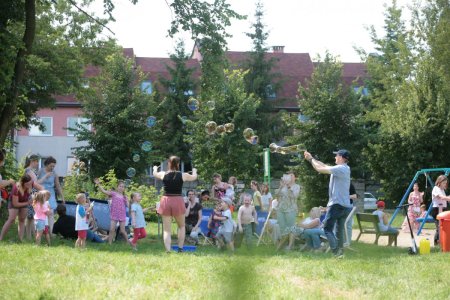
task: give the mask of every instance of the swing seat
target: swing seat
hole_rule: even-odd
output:
[[[416,218],[416,221],[420,223],[422,223],[424,220],[425,219],[425,223],[434,223],[435,221],[435,219],[433,217],[429,216],[426,219],[424,218]]]

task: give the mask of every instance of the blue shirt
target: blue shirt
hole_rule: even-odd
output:
[[[350,203],[350,196],[349,192],[350,186],[350,167],[346,164],[337,165],[327,168],[331,173],[329,185],[329,200],[327,205],[328,207],[332,205],[337,204],[341,205],[345,207],[353,207]]]
[[[131,211],[134,212],[135,212],[135,219],[136,225],[135,223],[135,228],[145,228],[146,224],[143,212],[143,210],[140,204],[138,203],[132,203],[131,207]]]

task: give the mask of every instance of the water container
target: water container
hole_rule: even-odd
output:
[[[419,253],[422,255],[426,254],[430,254],[430,241],[427,239],[421,239],[419,249]]]

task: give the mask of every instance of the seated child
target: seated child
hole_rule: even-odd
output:
[[[244,204],[239,208],[238,215],[238,223],[239,237],[236,242],[240,245],[244,236],[246,242],[247,248],[250,248],[252,244],[253,234],[253,224],[257,222],[257,213],[255,207],[251,203],[252,199],[249,194],[245,193],[243,197]]]
[[[388,217],[386,213],[384,211],[385,205],[384,201],[378,201],[377,204],[377,210],[373,212],[373,214],[378,216],[379,220],[378,227],[379,225],[379,230],[383,232],[395,233],[397,235],[399,234],[399,230],[390,226],[388,226]],[[388,246],[391,246],[395,239],[393,236],[389,236]]]
[[[232,200],[226,198],[221,201],[222,216],[218,216],[214,215],[212,219],[218,220],[224,222],[219,228],[217,235],[217,240],[219,244],[219,249],[225,249],[226,244],[230,249],[232,251],[234,251],[233,236],[234,228],[234,224],[231,212],[229,207],[232,205]]]

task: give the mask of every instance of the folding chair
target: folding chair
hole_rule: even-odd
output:
[[[209,245],[215,246],[214,241],[213,239],[208,237],[207,234],[209,230],[208,226],[208,222],[210,217],[213,212],[213,209],[207,208],[203,208],[202,211],[202,220],[200,224],[199,240],[201,238],[204,240],[200,242],[199,243],[204,246]]]
[[[268,223],[269,222],[272,211],[272,209],[271,208],[269,212],[261,211],[257,212],[258,225],[257,228],[256,232],[254,233],[257,237],[258,239],[257,246],[259,246],[261,242],[265,245],[267,245],[273,242],[271,237],[267,235],[266,231]]]

